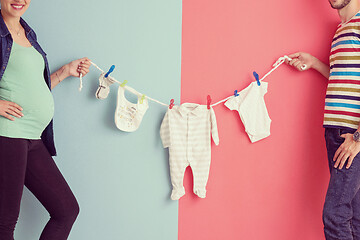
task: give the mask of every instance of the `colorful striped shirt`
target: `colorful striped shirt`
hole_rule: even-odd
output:
[[[329,61],[330,65],[330,75],[326,94],[324,118],[324,127],[339,128],[358,129],[360,120],[360,12],[346,22],[339,25],[333,39]]]

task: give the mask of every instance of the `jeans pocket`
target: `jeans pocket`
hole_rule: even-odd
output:
[[[339,136],[343,135],[341,134],[346,134],[350,133],[351,134],[355,134],[353,133],[357,130],[342,129],[339,129]]]
[[[344,129],[337,129],[337,135],[336,133],[337,138],[336,140],[341,143],[343,143],[345,139],[346,138],[341,137],[342,133],[343,134],[349,133],[349,131]]]

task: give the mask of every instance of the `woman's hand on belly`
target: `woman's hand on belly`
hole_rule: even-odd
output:
[[[12,121],[16,120],[12,117],[22,118],[20,117],[24,116],[22,112],[20,111],[24,110],[17,104],[9,101],[4,100],[0,100],[0,115]]]

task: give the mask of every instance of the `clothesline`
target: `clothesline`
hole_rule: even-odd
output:
[[[138,96],[142,96],[144,94],[140,93],[131,87],[130,87],[126,85],[123,87],[130,92]],[[145,95],[145,96],[147,99],[157,103],[164,106],[168,106],[168,104],[163,103],[157,100]],[[105,71],[104,71],[94,63],[92,62],[90,63],[100,71],[103,73],[105,73]],[[111,79],[111,80],[120,84],[122,84],[123,83],[116,80],[116,79],[110,76],[107,77]],[[82,85],[82,76],[80,76],[80,86],[79,91],[81,91]]]
[[[281,57],[273,64],[273,68],[260,79],[258,81],[262,81],[267,77],[287,60],[291,61],[292,59],[289,57],[285,55],[286,56]],[[130,92],[138,96],[143,96],[144,94],[141,93],[130,87],[126,85],[123,87]],[[146,98],[161,105],[168,107],[169,105],[145,95],[145,99]],[[235,95],[230,96],[213,104],[209,106],[213,107],[224,102],[233,97]],[[98,69],[101,73],[106,73],[102,69],[95,64],[96,63],[91,62],[92,65]],[[83,76],[80,73],[80,84],[79,91],[83,90],[82,89]],[[110,76],[107,76],[114,82],[118,82],[116,83],[122,84],[122,82],[118,81],[114,78]],[[306,67],[305,63],[302,67],[304,70]]]

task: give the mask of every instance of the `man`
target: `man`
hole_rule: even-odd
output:
[[[311,69],[315,69],[328,79],[328,85],[325,102],[325,115],[324,119],[325,135],[330,171],[330,180],[326,196],[323,212],[324,232],[327,240],[360,240],[360,153],[360,108],[360,5],[358,0],[329,0],[331,7],[337,10],[341,20],[332,42],[330,57],[330,67],[313,56],[307,53],[300,52],[289,55],[292,59],[288,64],[294,67],[300,71]],[[301,68],[305,63],[307,67],[304,69]]]

